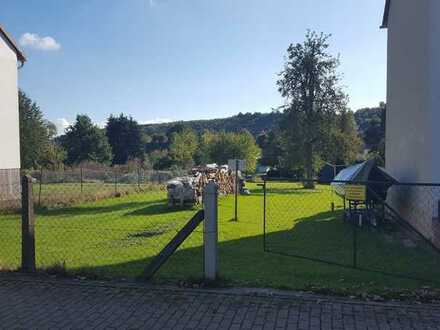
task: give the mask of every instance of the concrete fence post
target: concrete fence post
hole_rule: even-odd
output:
[[[34,227],[35,221],[33,199],[33,187],[32,178],[29,174],[22,177],[22,270],[26,272],[35,272],[36,268],[35,255],[35,232]]]
[[[211,182],[206,185],[203,192],[204,214],[204,270],[205,280],[213,281],[217,279],[218,267],[218,253],[217,249],[218,239],[218,188],[216,184]]]

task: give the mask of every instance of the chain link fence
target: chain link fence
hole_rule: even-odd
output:
[[[66,273],[89,277],[106,278],[130,279],[142,276],[144,269],[149,263],[183,227],[201,206],[185,207],[168,207],[165,182],[180,173],[153,171],[137,169],[131,170],[118,168],[101,170],[79,168],[56,172],[43,170],[29,172],[33,178],[33,199],[35,211],[35,239],[37,268],[51,273]],[[20,268],[21,258],[21,199],[20,170],[16,181],[3,184],[0,190],[0,270],[14,270]],[[158,274],[159,278],[170,279],[201,275],[203,263],[202,258],[203,233],[200,226],[178,249],[172,259]]]
[[[158,188],[165,189],[165,183],[172,178],[178,176],[183,171],[161,171],[145,170],[141,168],[115,168],[90,169],[86,168],[69,169],[62,171],[50,171],[46,170],[32,171],[29,173],[34,179],[34,199],[38,207],[44,207],[65,206],[80,202],[93,201],[106,198],[142,192]],[[57,194],[58,191],[63,194]]]
[[[338,182],[338,188],[328,182],[315,182],[315,189],[305,189],[302,181],[265,181],[264,213],[264,249],[268,252],[346,267],[433,282],[440,282],[440,222],[438,218],[438,212],[440,185],[416,184],[395,184],[388,190],[389,183],[367,182]],[[366,197],[363,201],[349,201],[340,190],[352,185],[365,187]]]

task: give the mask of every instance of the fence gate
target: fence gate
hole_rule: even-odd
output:
[[[422,233],[420,224],[423,212],[434,204],[426,202],[438,196],[433,191],[433,186],[417,185],[418,197],[414,202],[414,192],[408,192],[417,188],[411,185],[397,184],[388,190],[388,197],[385,201],[381,184],[374,182],[339,182],[339,187],[365,187],[365,202],[350,202],[344,198],[338,188],[328,182],[311,182],[279,180],[277,181],[265,181],[263,186],[264,194],[263,220],[264,224],[264,252],[293,257],[353,269],[378,273],[429,282],[438,282],[440,278],[440,253],[427,233]],[[395,198],[408,202],[412,200],[416,205],[411,206],[412,213],[418,209],[412,218],[398,210],[390,200]],[[430,218],[427,222],[440,220]],[[314,187],[305,188],[313,183]],[[354,192],[360,194],[357,188]],[[440,191],[440,185],[436,188]]]

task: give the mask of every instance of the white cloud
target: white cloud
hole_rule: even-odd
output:
[[[48,36],[44,37],[40,37],[38,34],[32,33],[24,33],[20,38],[19,42],[21,46],[26,47],[28,47],[40,50],[49,51],[56,51],[60,49],[61,49],[61,45],[52,37]]]
[[[64,134],[67,127],[71,126],[70,125],[69,121],[65,118],[60,118],[56,120],[55,123],[57,130],[57,134],[60,135]]]
[[[151,120],[139,121],[139,124],[145,125],[152,124],[156,124],[167,123],[174,122],[174,120],[167,118],[158,118]]]

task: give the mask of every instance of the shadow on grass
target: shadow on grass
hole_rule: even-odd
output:
[[[439,255],[422,247],[406,248],[399,242],[390,242],[381,232],[363,231],[360,227],[357,234],[360,239],[357,254],[359,267],[369,270],[365,271],[351,269],[353,253],[353,227],[339,219],[340,212],[325,212],[293,222],[290,228],[268,233],[266,237],[267,249],[274,253],[263,252],[263,236],[261,235],[219,242],[220,275],[227,281],[241,285],[252,286],[302,289],[310,285],[314,285],[337,289],[350,287],[355,288],[384,288],[388,287],[405,288],[415,288],[440,279]],[[179,249],[166,263],[156,275],[156,280],[184,280],[202,277],[203,252],[200,240],[198,246]],[[134,261],[78,269],[79,273],[94,274],[100,277],[123,277],[136,278],[142,275],[143,270],[153,258],[142,258]],[[348,267],[341,267],[319,262],[290,257],[289,255],[304,256],[342,264]],[[402,278],[409,277],[424,279],[419,281]],[[395,276],[384,275],[376,272],[384,272],[394,274]],[[439,287],[440,283],[434,285]]]
[[[126,213],[125,216],[143,216],[150,215],[169,214],[173,213],[174,214],[181,212],[188,211],[196,211],[196,208],[191,206],[187,206],[179,208],[180,207],[168,207],[166,200],[159,201],[161,202],[150,203],[145,207]]]
[[[326,192],[331,193],[331,188],[324,189],[319,186],[315,189],[304,188],[304,186],[293,183],[291,187],[277,187],[267,182],[266,190],[267,194],[279,194],[281,195],[286,194],[293,195],[291,194],[297,195],[301,195],[321,193]],[[251,193],[251,195],[263,195],[264,191],[263,187],[258,186],[251,188],[247,187]]]
[[[95,215],[104,213],[108,213],[117,212],[129,209],[137,208],[148,205],[157,204],[161,199],[149,201],[137,201],[117,203],[109,203],[105,205],[97,206],[93,206],[85,204],[80,204],[82,205],[68,207],[51,209],[37,209],[36,211],[37,215],[41,215],[51,217],[60,216],[67,217],[71,216],[88,215]]]

